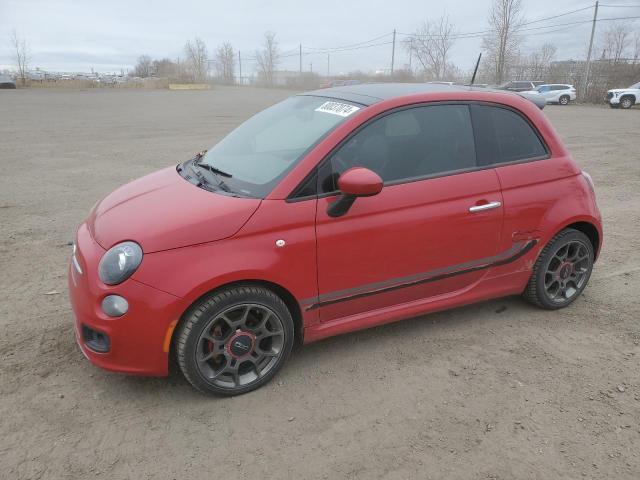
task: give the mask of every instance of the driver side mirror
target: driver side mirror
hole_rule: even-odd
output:
[[[337,185],[342,195],[335,201],[329,205],[327,212],[330,217],[338,217],[343,215],[347,212],[358,197],[365,197],[377,195],[382,190],[383,182],[379,175],[369,169],[362,167],[354,167],[347,170],[338,178]]]

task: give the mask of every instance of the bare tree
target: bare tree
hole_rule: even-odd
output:
[[[619,63],[624,58],[624,54],[628,47],[631,39],[631,29],[627,23],[617,22],[610,25],[604,33],[603,44],[603,58],[615,64]]]
[[[545,43],[539,48],[531,53],[522,60],[520,67],[521,72],[518,76],[523,79],[539,80],[543,80],[548,76],[551,62],[552,62],[555,56],[557,49],[552,43]]]
[[[448,16],[445,15],[434,21],[424,21],[414,34],[407,41],[406,46],[412,55],[417,59],[428,78],[435,80],[446,80],[451,66],[449,62],[449,54],[454,42],[455,29],[453,24],[449,22]]]
[[[637,64],[640,59],[640,32],[636,31],[634,35],[633,44],[633,62]]]
[[[491,30],[483,39],[483,49],[487,52],[485,61],[491,72],[494,82],[501,83],[505,80],[509,67],[517,56],[520,44],[520,38],[518,34],[524,22],[522,0],[495,0],[489,13],[488,22]]]
[[[152,70],[156,76],[166,78],[173,79],[177,79],[179,75],[179,71],[180,67],[177,63],[167,58],[164,58],[159,60],[154,60],[152,66]]]
[[[225,42],[216,49],[215,58],[215,63],[218,77],[226,84],[230,84],[234,83],[235,54],[232,46],[229,42]]]
[[[141,55],[138,59],[133,71],[133,76],[145,78],[151,76],[153,72],[153,63],[151,57],[147,55]]]
[[[26,82],[26,76],[30,58],[30,51],[27,43],[25,37],[19,37],[15,29],[14,29],[10,35],[10,39],[13,50],[13,56],[18,72],[18,74],[24,86]]]
[[[259,73],[264,83],[270,86],[274,86],[274,72],[278,64],[280,55],[277,41],[275,39],[276,33],[268,31],[264,35],[263,45],[261,50],[256,51],[256,60]]]
[[[199,82],[206,80],[208,69],[208,55],[207,48],[203,40],[197,37],[192,41],[188,41],[185,45],[184,49],[187,63],[187,67],[193,80]]]

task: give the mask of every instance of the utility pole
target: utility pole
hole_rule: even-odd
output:
[[[592,26],[591,34],[586,63],[585,69],[584,82],[582,94],[583,99],[586,97],[587,93],[588,84],[590,69],[591,56],[594,37],[598,11],[599,1],[596,1],[595,4],[594,16]]]
[[[300,78],[302,75],[302,46],[300,43],[299,48],[299,68]]]
[[[328,52],[327,57],[327,78],[329,78],[330,74],[330,55]]]
[[[394,72],[395,51],[396,39],[396,29],[394,29],[393,32],[393,43],[392,47],[391,66],[391,76],[393,76]]]
[[[409,71],[412,75],[413,74],[412,65],[412,61],[413,43],[413,37],[410,38],[409,57]]]
[[[239,70],[239,84],[242,85],[242,67],[241,58],[241,54],[240,50],[238,50],[238,54]]]

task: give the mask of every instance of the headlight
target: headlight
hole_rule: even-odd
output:
[[[132,275],[139,266],[142,260],[143,254],[141,247],[136,242],[127,241],[116,245],[105,253],[99,263],[99,277],[106,285],[115,285],[121,283]]]

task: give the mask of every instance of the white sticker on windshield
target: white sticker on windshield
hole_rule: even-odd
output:
[[[320,112],[328,113],[341,116],[346,117],[359,110],[361,108],[348,104],[331,101],[327,101],[314,110]]]

